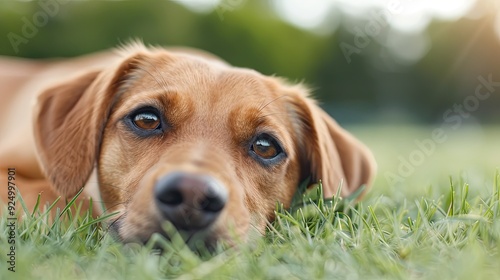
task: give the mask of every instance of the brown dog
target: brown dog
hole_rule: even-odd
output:
[[[364,184],[369,184],[374,172],[375,164],[370,151],[336,123],[309,98],[307,89],[299,85],[290,85],[278,78],[264,76],[252,70],[232,67],[212,56],[198,51],[167,50],[134,44],[116,53],[103,53],[75,59],[39,62],[0,58],[0,184],[7,186],[7,168],[16,168],[16,184],[28,206],[33,207],[40,192],[43,203],[52,202],[58,196],[70,198],[86,185],[82,200],[92,196],[95,201],[102,201],[106,211],[120,213],[111,223],[123,241],[146,241],[155,232],[162,232],[162,221],[169,221],[179,230],[189,235],[198,234],[206,241],[230,240],[233,234],[244,239],[252,229],[263,233],[267,220],[272,219],[276,201],[289,205],[298,185],[305,179],[322,180],[326,197],[333,197],[342,181],[342,196],[348,195]],[[1,193],[2,201],[7,200],[5,191]],[[96,170],[97,177],[90,176]]]

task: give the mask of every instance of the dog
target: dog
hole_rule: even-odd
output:
[[[263,234],[267,223],[273,219],[277,201],[288,207],[299,185],[306,180],[310,185],[321,180],[325,197],[333,197],[341,187],[340,195],[345,197],[372,182],[376,167],[372,153],[358,140],[342,128],[309,97],[309,90],[301,84],[291,84],[280,78],[263,75],[253,70],[234,67],[215,56],[198,50],[173,48],[147,47],[140,43],[132,43],[115,51],[93,54],[77,58],[34,61],[9,58],[0,58],[0,181],[2,186],[8,186],[8,170],[15,170],[15,184],[31,212],[39,196],[42,205],[49,204],[62,197],[56,206],[63,208],[67,200],[85,188],[77,200],[86,205],[91,197],[98,214],[118,212],[108,223],[119,239],[125,242],[147,242],[154,233],[165,234],[163,224],[167,221],[188,238],[197,237],[208,244],[238,239],[244,242],[252,232]],[[9,199],[5,190],[0,197],[5,202]]]

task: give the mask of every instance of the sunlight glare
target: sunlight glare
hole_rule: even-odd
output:
[[[331,10],[333,2],[332,1],[318,0],[311,0],[307,1],[301,0],[275,0],[274,5],[277,13],[285,20],[299,27],[306,29],[311,29],[318,28],[325,21]]]

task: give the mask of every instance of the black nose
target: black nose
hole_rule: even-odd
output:
[[[215,179],[209,176],[177,172],[162,176],[156,183],[154,191],[157,206],[164,217],[173,223],[178,229],[189,230],[196,230],[204,228],[213,223],[224,207],[226,203],[228,194],[226,189],[221,186]]]

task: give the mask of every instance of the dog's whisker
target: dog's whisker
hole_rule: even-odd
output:
[[[143,71],[149,75],[158,85],[161,88],[165,89],[165,85],[161,82],[163,81],[158,80],[158,77],[154,75],[149,71],[146,69],[142,69],[142,71]]]
[[[154,70],[158,75],[159,76],[154,76],[153,74],[148,71],[145,70],[145,72],[149,74],[157,83],[160,87],[161,88],[168,92],[168,85],[165,79],[164,80],[164,76],[159,70],[152,62],[146,61],[145,63],[149,66],[153,68]],[[159,77],[159,81],[158,79]]]
[[[271,114],[263,115],[258,117],[257,120],[261,120],[270,116],[280,116],[282,115],[289,116],[285,113],[269,113]]]
[[[155,70],[159,77],[162,83],[161,84],[163,88],[167,93],[168,91],[168,84],[164,77],[155,65],[152,65],[153,69]]]
[[[113,202],[109,201],[105,201],[103,200],[98,202],[101,203],[105,203],[103,204],[109,203],[113,203],[109,205],[108,205],[106,210],[103,211],[103,214],[108,212],[112,210],[109,210],[121,205],[126,205],[130,203],[131,199],[126,199],[128,200],[118,202],[114,201]]]
[[[123,238],[120,235],[117,228],[116,229],[113,227],[118,223],[120,223],[123,218],[125,214],[126,213],[122,213],[114,220],[106,226],[106,228],[105,232],[101,237],[100,242],[106,236],[111,233],[114,228],[117,233],[112,237],[119,239],[117,240],[123,242]]]
[[[282,95],[278,96],[279,97],[273,99],[260,107],[258,110],[258,112],[260,112],[266,107],[272,103],[282,98],[288,96],[286,95]]]

